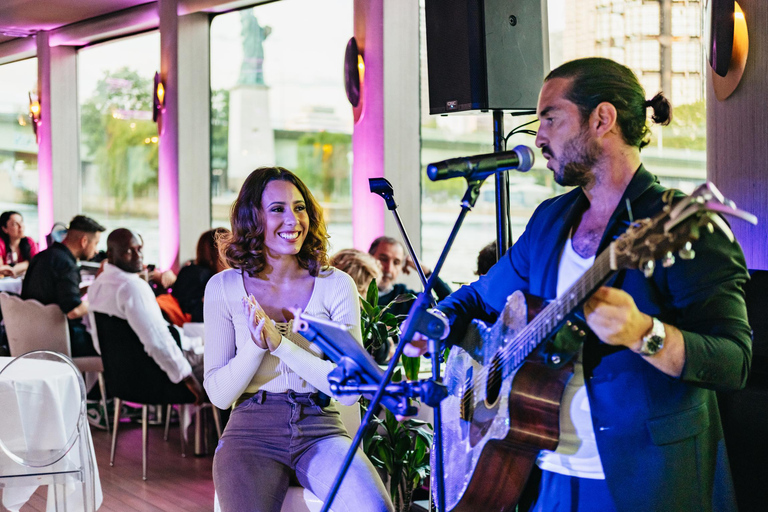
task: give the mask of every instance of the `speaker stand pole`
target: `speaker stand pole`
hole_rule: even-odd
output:
[[[496,200],[496,217],[497,239],[497,261],[505,253],[511,244],[512,236],[509,214],[509,174],[504,172],[500,172],[495,174]],[[494,152],[500,152],[505,151],[503,110],[493,110],[493,122]]]

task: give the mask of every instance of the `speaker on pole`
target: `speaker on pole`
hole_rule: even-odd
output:
[[[548,25],[546,0],[425,0],[430,114],[439,114],[471,110],[535,110],[540,88],[549,69]]]

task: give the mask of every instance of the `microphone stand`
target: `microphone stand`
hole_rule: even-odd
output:
[[[397,211],[397,205],[395,201],[393,187],[387,179],[383,178],[370,178],[369,181],[370,192],[382,197],[385,201],[388,209],[392,212],[409,254],[414,263],[423,287],[426,289],[427,283],[427,279],[424,273],[410,241],[405,228]],[[434,300],[431,300],[431,306],[434,307]]]
[[[438,341],[448,336],[444,318],[426,311],[432,302],[431,292],[466,215],[474,206],[478,198],[482,180],[467,180],[467,189],[461,203],[461,211],[435,267],[422,292],[418,296],[407,317],[404,331],[376,392],[370,402],[366,413],[347,453],[340,469],[322,507],[321,512],[328,512],[341,484],[376,410],[387,392],[393,373],[406,345],[412,340],[415,333],[420,332],[428,335],[432,367],[432,379],[421,385],[433,386],[433,391],[424,394],[434,399],[424,402],[433,407],[434,425],[435,474],[433,479],[436,488],[438,512],[445,512],[445,502],[442,448],[442,419],[440,402],[446,395],[439,391],[440,386],[439,345]],[[377,178],[379,187],[373,192],[382,195],[392,209],[396,208],[393,197],[391,185],[384,178]]]

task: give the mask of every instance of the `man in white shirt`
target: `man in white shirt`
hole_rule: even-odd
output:
[[[144,346],[146,351],[166,374],[173,383],[183,382],[196,397],[196,405],[207,399],[201,384],[203,370],[202,360],[196,362],[195,367],[191,365],[169,331],[169,324],[164,318],[149,284],[140,278],[139,274],[143,269],[143,243],[140,236],[125,228],[118,228],[110,234],[107,241],[107,252],[108,262],[89,288],[90,314],[100,312],[126,320]],[[98,348],[98,339],[94,334],[94,344]],[[91,324],[96,325],[92,317]]]

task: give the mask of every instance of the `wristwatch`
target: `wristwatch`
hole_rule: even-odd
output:
[[[652,317],[652,326],[650,330],[642,339],[642,343],[638,353],[647,356],[651,356],[655,354],[663,348],[666,334],[664,325],[661,321],[654,317]]]

